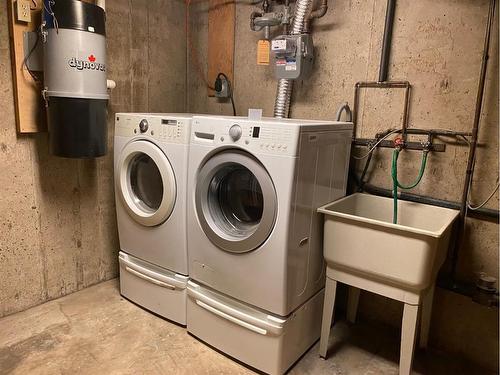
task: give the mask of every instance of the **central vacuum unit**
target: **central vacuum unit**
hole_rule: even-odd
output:
[[[42,34],[44,45],[44,97],[46,101],[50,151],[53,155],[71,158],[92,158],[105,155],[107,150],[107,119],[106,108],[108,99],[106,69],[105,10],[96,5],[76,0],[44,0],[44,26]]]

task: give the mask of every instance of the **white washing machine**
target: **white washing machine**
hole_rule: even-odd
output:
[[[116,207],[120,247],[119,261],[120,265],[120,286],[122,295],[151,311],[180,324],[186,325],[186,287],[188,279],[188,270],[186,228],[186,193],[189,141],[192,115],[183,114],[159,114],[117,113],[115,121],[114,157]]]
[[[319,336],[321,315],[325,268],[322,253],[322,219],[315,209],[345,195],[353,123],[266,118],[259,120],[232,117],[216,118],[193,116],[191,136],[188,184],[188,252],[191,282],[188,287],[188,331],[221,350],[262,371],[273,373],[285,372]]]

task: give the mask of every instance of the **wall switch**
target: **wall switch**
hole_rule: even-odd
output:
[[[31,22],[31,17],[30,0],[18,0],[16,1],[17,21],[26,22]]]

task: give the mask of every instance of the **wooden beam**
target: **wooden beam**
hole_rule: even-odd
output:
[[[235,2],[224,0],[209,0],[208,27],[208,72],[207,77],[209,85],[213,85],[218,73],[223,72],[233,84],[234,71],[233,73],[234,61],[235,31]],[[215,96],[214,91],[208,88],[208,96]]]
[[[7,0],[11,50],[11,61],[13,81],[16,121],[17,131],[20,133],[32,133],[46,131],[46,122],[44,102],[41,95],[41,87],[32,77],[27,70],[23,63],[24,57],[23,32],[34,31],[40,25],[42,1],[38,2],[37,8],[31,11],[32,22],[28,23],[16,21],[15,0]],[[40,39],[38,43],[43,43]]]

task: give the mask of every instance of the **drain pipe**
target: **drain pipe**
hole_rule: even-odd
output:
[[[380,64],[379,77],[378,82],[386,82],[387,80],[389,64],[390,54],[391,50],[393,29],[395,12],[396,0],[388,0],[387,3],[384,32],[383,36],[383,40],[381,57]]]
[[[490,3],[486,28],[480,74],[476,103],[470,147],[468,161],[461,202],[460,211],[460,219],[462,224],[465,223],[467,212],[467,204],[471,182],[473,177],[474,163],[476,154],[479,128],[484,95],[487,70],[487,65],[489,57],[489,48],[491,36],[491,30],[494,18],[494,14],[496,5],[496,0],[490,0]],[[459,232],[459,237],[454,248],[452,258],[451,275],[451,279],[455,281],[458,261],[458,255],[463,245],[465,234],[464,224]]]
[[[289,79],[279,79],[277,89],[274,110],[274,117],[279,118],[288,118],[289,114],[290,104],[293,87],[293,80]],[[303,32],[306,19],[309,15],[309,10],[312,4],[312,0],[297,0],[295,7],[294,18],[290,34],[295,35],[301,34]]]

